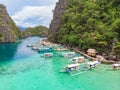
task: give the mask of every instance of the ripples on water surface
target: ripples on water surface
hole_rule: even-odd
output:
[[[40,54],[35,51],[31,50],[31,48],[25,46],[30,42],[34,42],[34,43],[38,42],[41,38],[37,37],[30,37],[20,41],[22,42],[14,43],[0,44],[0,90],[120,90],[120,71],[102,71],[108,65],[102,65],[97,68],[78,75],[74,76],[64,73],[60,73],[59,71],[64,68],[65,65],[69,64],[71,59],[61,57],[61,52],[58,52],[54,51],[54,57],[48,58],[41,57],[41,54]]]

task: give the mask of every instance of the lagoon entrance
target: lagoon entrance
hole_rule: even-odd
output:
[[[66,65],[71,63],[71,58],[64,58],[60,55],[65,52],[67,51],[53,51],[53,57],[46,58],[41,55],[43,54],[36,52],[38,51],[33,50],[29,47],[26,47],[29,42],[29,41],[35,43],[37,42],[42,38],[38,37],[30,37],[25,39],[20,42],[14,43],[0,44],[0,90],[120,90],[120,84],[119,86],[120,80],[120,71],[103,70],[106,68],[111,66],[109,65],[102,65],[102,64],[98,67],[77,75],[66,73],[61,73],[60,70],[62,70]]]

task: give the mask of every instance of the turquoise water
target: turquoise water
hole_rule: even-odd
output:
[[[35,43],[38,42],[40,38],[38,37],[30,37],[20,41],[22,42],[14,43],[0,44],[0,90],[120,90],[120,71],[112,71],[108,70],[104,71],[105,68],[110,66],[106,65],[97,66],[99,67],[83,73],[77,75],[65,73],[61,73],[60,70],[62,70],[64,67],[66,65],[72,62],[70,58],[65,58],[61,57],[61,53],[63,52],[59,52],[53,51],[54,55],[54,57],[48,58],[41,57],[43,56],[37,52],[30,49],[32,48],[25,46],[31,41]]]

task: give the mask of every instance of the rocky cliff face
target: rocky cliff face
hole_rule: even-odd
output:
[[[68,0],[59,0],[56,4],[56,6],[54,10],[53,11],[53,20],[51,21],[50,28],[50,33],[49,31],[50,37],[49,37],[50,39],[53,35],[54,37],[54,34],[58,31],[59,31],[61,20],[62,16],[65,11],[67,6]]]
[[[18,38],[19,34],[19,30],[16,26],[12,19],[10,18],[9,14],[8,14],[5,6],[1,4],[0,5],[0,42],[13,42]]]

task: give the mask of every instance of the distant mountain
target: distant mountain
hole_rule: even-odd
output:
[[[21,26],[17,26],[21,31],[25,31],[26,29],[26,28]]]
[[[26,29],[23,33],[23,37],[34,36],[48,36],[48,28],[44,26],[38,26],[34,27],[30,27],[26,28]]]

